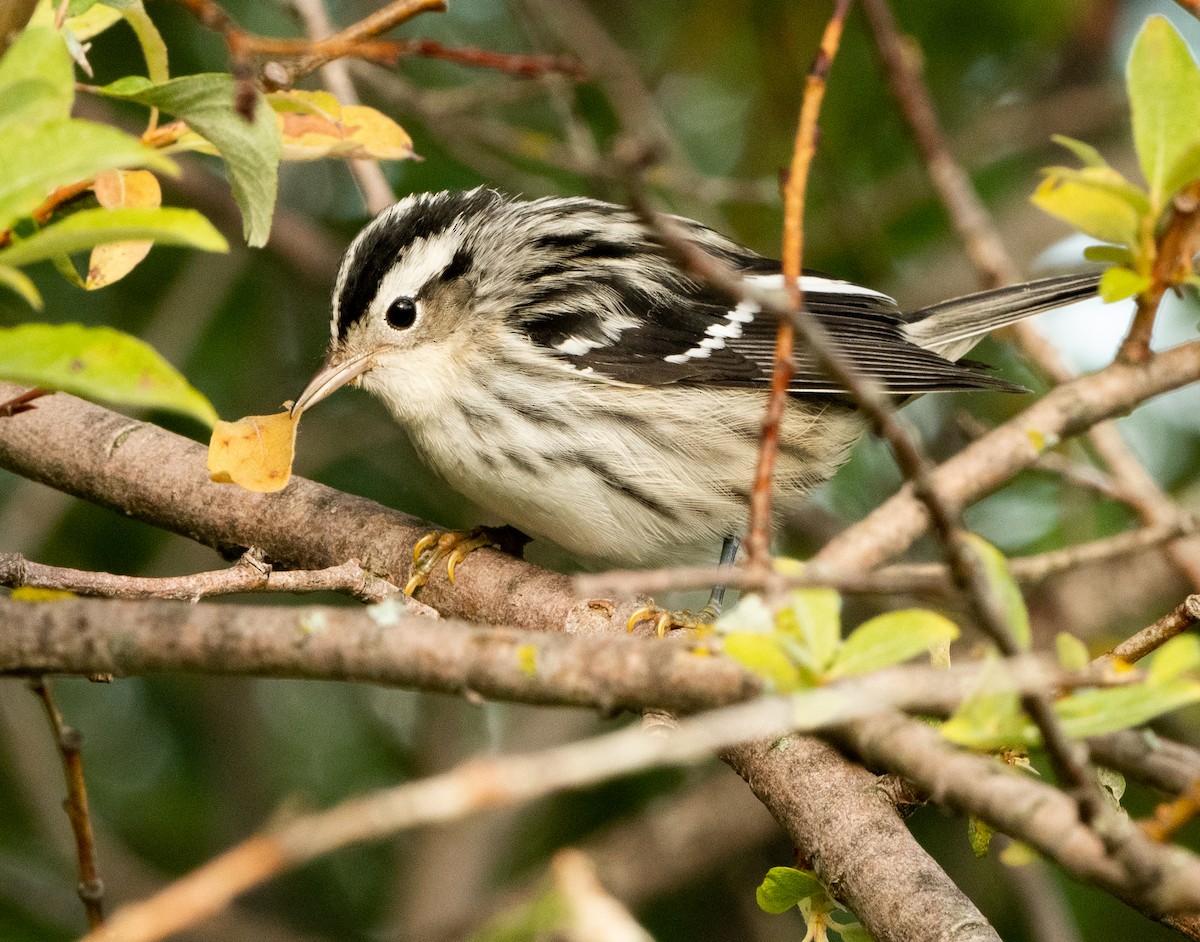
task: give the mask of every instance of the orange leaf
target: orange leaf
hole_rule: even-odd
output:
[[[207,465],[212,481],[219,483],[235,483],[248,490],[261,493],[275,492],[283,489],[289,481],[293,459],[298,417],[286,411],[275,415],[246,417],[236,422],[217,422],[211,436]]]
[[[159,183],[153,173],[143,170],[112,170],[98,175],[92,187],[98,202],[105,209],[157,207],[161,205],[161,191]],[[89,290],[94,290],[112,283],[124,277],[147,255],[153,243],[149,241],[126,241],[99,245],[92,249],[85,286]]]

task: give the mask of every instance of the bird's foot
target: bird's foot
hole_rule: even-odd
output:
[[[520,547],[528,540],[511,528],[478,527],[468,531],[437,531],[426,534],[414,545],[412,574],[404,588],[405,595],[411,596],[421,587],[426,584],[439,565],[445,562],[448,580],[454,584],[456,566],[475,550],[488,546],[500,548],[520,556]]]
[[[659,638],[663,638],[668,630],[681,629],[702,629],[711,628],[719,612],[719,608],[711,603],[698,612],[688,610],[670,611],[660,609],[652,603],[637,610],[632,614],[627,623],[627,631],[631,632],[643,621],[652,623]]]

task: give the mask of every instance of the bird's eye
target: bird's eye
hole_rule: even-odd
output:
[[[411,297],[403,296],[393,300],[386,311],[385,318],[388,325],[397,330],[407,329],[413,325],[417,316],[416,302]]]

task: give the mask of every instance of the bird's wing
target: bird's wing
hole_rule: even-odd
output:
[[[643,280],[606,270],[603,287],[609,308],[603,313],[585,308],[566,309],[527,326],[530,338],[573,370],[626,384],[655,386],[671,384],[735,388],[767,388],[772,374],[777,319],[749,301],[732,307],[702,285],[684,278]],[[887,393],[904,396],[928,392],[986,388],[1018,390],[1022,389],[985,373],[978,364],[951,362],[906,338],[902,316],[894,300],[878,292],[817,274],[803,276],[804,305],[829,332],[836,347],[858,370],[876,380]],[[841,395],[844,389],[819,368],[809,350],[797,338],[794,355],[797,368],[788,390],[795,395]],[[772,264],[755,256],[760,272],[748,278],[757,288],[782,294],[782,275],[761,272]],[[580,293],[563,292],[564,305]]]

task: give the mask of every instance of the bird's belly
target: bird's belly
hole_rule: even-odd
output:
[[[712,561],[724,537],[744,532],[757,455],[764,396],[732,390],[607,390],[602,410],[574,401],[520,409],[471,406],[444,410],[436,422],[410,424],[410,432],[421,457],[452,486],[488,513],[530,535],[550,540],[580,559],[601,565],[646,566]],[[776,475],[777,507],[791,507],[837,468],[862,429],[850,411],[837,406],[817,408],[794,402],[785,418]]]

